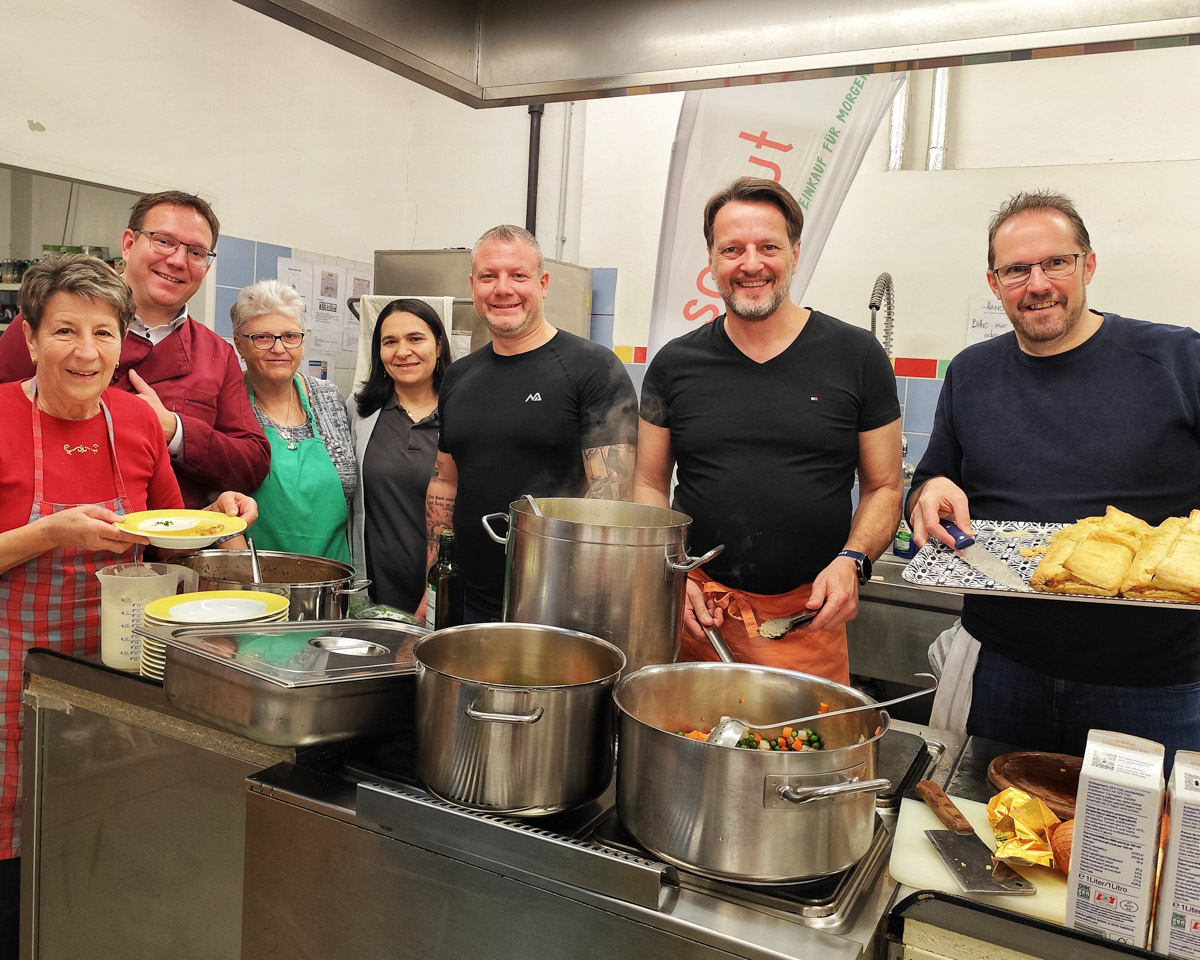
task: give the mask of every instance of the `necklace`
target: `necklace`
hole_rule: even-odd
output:
[[[436,394],[433,397],[418,404],[409,405],[400,400],[400,406],[406,413],[413,423],[417,423],[436,409],[438,400]]]
[[[304,423],[294,426],[289,426],[278,423],[269,415],[256,396],[254,402],[257,407],[276,429],[280,436],[287,441],[287,450],[292,451],[298,449],[298,437],[297,432],[308,425],[309,421],[306,414]],[[289,398],[287,420],[291,421],[296,387],[293,386],[289,391]]]

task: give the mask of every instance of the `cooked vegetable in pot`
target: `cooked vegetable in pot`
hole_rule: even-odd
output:
[[[760,733],[749,728],[745,729],[743,736],[735,746],[745,749],[770,750],[792,750],[799,751],[824,749],[824,743],[820,734],[812,729],[794,730],[790,727],[785,727],[774,739],[768,739]],[[690,731],[679,731],[679,735],[692,739],[703,741],[707,740],[708,732],[696,730]]]

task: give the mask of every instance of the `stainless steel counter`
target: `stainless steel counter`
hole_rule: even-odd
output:
[[[878,933],[895,884],[883,877],[895,811],[881,808],[882,832],[861,896],[844,915],[813,916],[758,889],[708,882],[653,860],[611,851],[593,837],[588,810],[580,811],[569,829],[558,820],[521,821],[472,813],[442,802],[413,787],[284,764],[251,777],[248,803],[243,956],[248,960],[276,957],[437,958],[482,957],[519,960],[645,956],[818,960],[848,960],[879,957],[884,944]],[[924,773],[944,781],[961,744],[934,742]],[[611,795],[594,804],[599,819],[611,812]],[[901,732],[926,733],[919,727],[897,723]]]
[[[901,574],[907,562],[885,553],[874,566],[873,579],[861,587],[858,617],[846,625],[851,674],[883,682],[878,692],[887,696],[897,695],[914,687],[914,674],[930,670],[926,651],[938,634],[953,625],[962,612],[962,593],[918,587],[903,580]],[[925,698],[899,708],[899,715],[909,720],[920,722],[928,720],[931,701]]]
[[[126,960],[137,957],[183,960],[236,960],[241,954],[241,934],[245,777],[275,764],[298,759],[296,751],[263,746],[210,728],[173,709],[159,685],[91,663],[35,649],[26,660],[27,683],[24,700],[24,811],[22,873],[22,960]]]

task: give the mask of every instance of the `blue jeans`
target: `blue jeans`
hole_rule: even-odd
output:
[[[967,724],[968,733],[1031,749],[1083,756],[1088,729],[1114,730],[1164,744],[1166,769],[1169,773],[1177,749],[1200,750],[1200,683],[1150,687],[1130,687],[1061,680],[1010,659],[984,645],[980,652],[972,686],[972,702]]]

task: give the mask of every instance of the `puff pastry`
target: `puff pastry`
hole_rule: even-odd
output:
[[[1063,536],[1056,536],[1031,580],[1034,589],[1050,592],[1087,596],[1112,597],[1117,595],[1137,552],[1152,530],[1148,523],[1109,505],[1103,518],[1089,518],[1061,532]]]
[[[1031,580],[1031,586],[1044,592],[1105,597],[1120,595],[1137,599],[1153,599],[1200,604],[1200,510],[1193,510],[1189,518],[1171,517],[1155,528],[1136,517],[1109,506],[1104,517],[1087,518],[1055,534]]]

